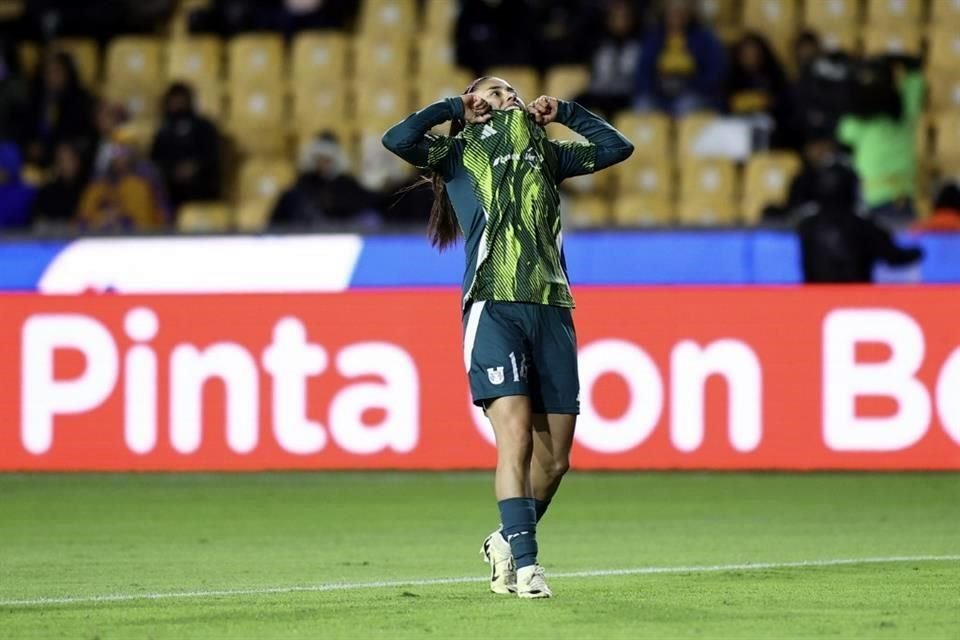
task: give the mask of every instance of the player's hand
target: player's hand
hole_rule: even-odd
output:
[[[532,102],[527,106],[527,111],[533,115],[538,125],[544,126],[555,121],[558,113],[559,104],[557,98],[543,95]]]
[[[477,123],[484,123],[490,120],[492,116],[492,109],[487,101],[477,94],[465,94],[461,96],[464,106],[464,117],[467,122],[472,124]]]

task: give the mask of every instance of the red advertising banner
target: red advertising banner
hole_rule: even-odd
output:
[[[492,468],[495,460],[489,425],[471,404],[464,376],[458,291],[389,290],[312,295],[128,296],[68,296],[10,295],[0,297],[0,470],[107,470],[420,469]],[[960,287],[915,288],[798,288],[698,289],[590,288],[577,291],[582,414],[577,429],[573,466],[592,469],[960,469]]]

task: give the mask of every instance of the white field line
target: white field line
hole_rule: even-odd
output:
[[[427,586],[486,582],[486,578],[471,577],[460,577],[361,582],[349,582],[294,586],[192,591],[145,593],[124,593],[83,596],[51,597],[0,600],[0,607],[27,607],[51,605],[110,603],[131,601],[194,598],[211,598],[298,593],[311,593],[368,589]],[[898,556],[831,559],[788,562],[776,562],[691,566],[648,567],[549,573],[549,579],[581,578],[664,574],[713,573],[778,569],[828,567],[850,565],[946,561],[960,561],[960,555],[921,555],[917,556]]]

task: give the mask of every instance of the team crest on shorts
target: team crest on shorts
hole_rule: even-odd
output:
[[[489,380],[492,384],[497,385],[504,383],[504,366],[499,366],[501,367],[489,368],[487,370]]]

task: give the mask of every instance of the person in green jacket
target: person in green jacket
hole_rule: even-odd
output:
[[[854,167],[861,181],[861,197],[868,214],[875,219],[896,225],[910,222],[915,216],[913,201],[917,184],[916,134],[922,110],[924,87],[924,80],[920,69],[910,69],[903,59],[893,58],[888,62],[866,66],[859,76],[861,85],[877,85],[887,81],[882,77],[886,68],[891,70],[899,92],[889,100],[874,100],[876,93],[870,92],[862,100],[875,102],[865,106],[874,113],[869,116],[847,115],[840,120],[837,134],[839,141],[852,148]]]

